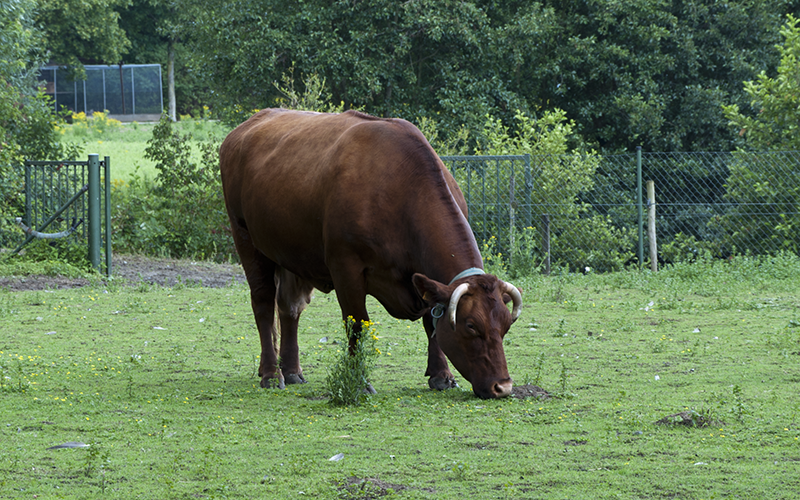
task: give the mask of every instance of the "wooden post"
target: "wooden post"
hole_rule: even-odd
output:
[[[545,255],[545,268],[544,272],[546,275],[550,275],[551,269],[550,239],[550,219],[548,214],[542,214],[542,243],[543,251]]]
[[[654,181],[647,181],[647,198],[648,228],[648,236],[650,253],[651,267],[652,272],[657,272],[658,268],[657,253],[656,224],[656,205],[655,198]]]

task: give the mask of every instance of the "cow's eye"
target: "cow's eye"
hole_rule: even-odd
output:
[[[474,323],[473,322],[468,320],[467,322],[466,320],[466,327],[468,332],[473,335],[478,335],[478,333]]]

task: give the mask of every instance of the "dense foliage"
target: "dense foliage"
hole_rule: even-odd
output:
[[[789,15],[786,23],[780,31],[784,43],[775,46],[780,54],[780,63],[777,69],[777,74],[773,77],[762,71],[755,80],[744,82],[744,89],[750,100],[747,107],[751,109],[752,114],[747,115],[742,112],[739,105],[735,104],[724,106],[725,116],[730,119],[730,124],[746,141],[747,149],[754,151],[771,150],[775,151],[800,150],[800,110],[799,106],[800,102],[800,19]]]
[[[516,109],[533,115],[557,108],[565,110],[584,142],[607,151],[629,150],[636,144],[648,150],[730,150],[735,139],[721,110],[721,104],[746,102],[741,82],[775,66],[778,54],[774,48],[783,14],[792,6],[785,1],[755,0],[732,2],[693,0],[678,2],[631,0],[615,1],[517,2],[433,0],[398,2],[388,0],[279,2],[272,0],[209,1],[183,10],[192,29],[184,33],[193,52],[190,65],[208,81],[218,107],[250,109],[275,105],[278,95],[270,84],[293,66],[302,74],[317,73],[329,83],[334,102],[361,107],[373,114],[409,118],[434,117],[447,136],[464,124],[474,133],[481,130],[487,113],[500,118],[511,127]]]
[[[796,253],[800,250],[797,235],[800,222],[800,174],[796,166],[790,168],[785,161],[749,162],[748,157],[759,156],[741,151],[737,156],[740,160],[733,165],[727,183],[726,201],[767,212],[772,216],[767,219],[754,220],[746,214],[747,209],[734,209],[721,222],[722,226],[733,230],[728,246],[751,247],[755,242],[772,252],[784,250]],[[800,151],[800,29],[800,19],[790,15],[780,32],[784,42],[776,47],[781,57],[776,76],[772,77],[762,71],[754,81],[745,81],[744,88],[750,99],[749,106],[751,113],[746,115],[737,104],[724,107],[725,114],[730,120],[730,125],[745,138],[747,151]]]
[[[223,260],[231,257],[233,252],[219,174],[218,140],[212,137],[200,144],[202,159],[198,162],[191,158],[192,141],[190,136],[173,130],[172,121],[165,114],[153,132],[144,156],[155,162],[158,173],[154,183],[138,175],[134,176],[128,184],[118,187],[113,194],[116,208],[113,224],[115,246],[119,251],[162,256]]]
[[[281,95],[273,85],[293,70],[298,81],[315,73],[330,87],[332,103],[382,116],[398,116],[417,122],[433,119],[443,141],[468,129],[472,146],[477,143],[487,113],[498,118],[514,129],[516,109],[533,116],[560,108],[575,122],[575,140],[606,152],[629,151],[638,144],[646,151],[732,150],[740,139],[729,126],[721,105],[745,106],[750,99],[740,83],[774,71],[780,56],[775,46],[785,14],[795,11],[797,0],[680,1],[618,0],[517,1],[475,0],[415,0],[401,3],[389,0],[312,0],[296,2],[269,0],[212,0],[200,3],[183,0],[42,0],[38,17],[45,29],[52,56],[63,63],[76,64],[83,61],[168,63],[171,53],[175,58],[178,112],[198,115],[204,103],[236,125],[252,110],[280,104]]]
[[[83,63],[96,63],[115,64],[122,61],[122,56],[131,46],[125,32],[119,25],[119,10],[128,4],[130,0],[38,0],[38,7],[36,11],[36,19],[46,38],[46,45],[52,59],[57,63],[67,65],[74,69],[76,77],[83,77]]]
[[[25,159],[36,160],[71,159],[79,152],[76,146],[62,144],[55,128],[58,118],[52,114],[50,102],[43,92],[34,85],[35,72],[44,56],[41,34],[35,29],[33,16],[35,9],[35,2],[31,0],[0,0],[0,101],[0,235],[5,234],[14,217],[20,215],[22,201],[20,196],[21,176],[15,170]],[[0,245],[7,243],[0,238]]]

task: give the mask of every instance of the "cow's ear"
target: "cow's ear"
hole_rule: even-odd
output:
[[[509,294],[505,292],[504,291],[502,295],[504,304],[507,304],[513,300],[510,294]],[[520,287],[515,287],[521,294],[523,291]]]
[[[414,286],[417,292],[426,303],[432,306],[438,303],[446,303],[449,299],[448,287],[436,281],[430,279],[422,274],[417,273],[413,275],[412,280]]]

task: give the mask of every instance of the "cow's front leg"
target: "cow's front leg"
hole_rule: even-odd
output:
[[[364,266],[361,262],[344,259],[331,259],[337,264],[331,267],[331,273],[337,294],[337,298],[341,308],[343,319],[347,329],[351,329],[349,337],[349,352],[352,356],[358,347],[358,339],[365,334],[362,327],[365,322],[369,322],[369,317],[366,307],[366,286]],[[363,391],[371,395],[377,393],[371,383],[367,381]]]
[[[448,366],[447,360],[435,337],[431,313],[429,312],[423,316],[423,323],[428,339],[428,360],[427,369],[425,375],[430,377],[428,382],[431,389],[440,390],[455,388],[459,387],[453,375]]]

